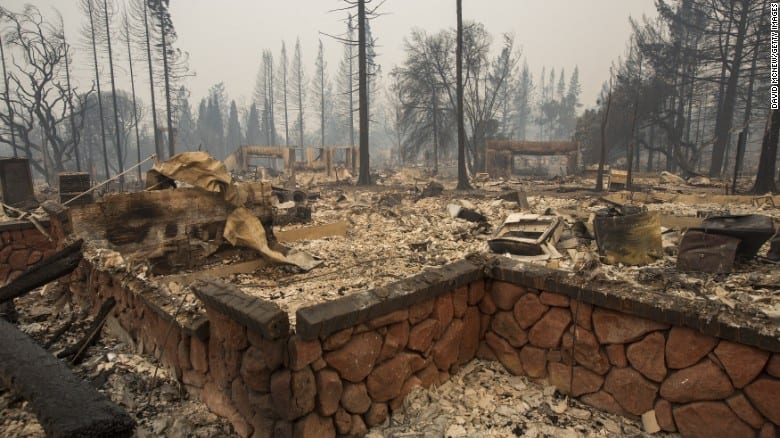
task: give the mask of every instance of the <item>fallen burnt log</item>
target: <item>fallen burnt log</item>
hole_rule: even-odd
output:
[[[135,425],[134,421],[129,415],[86,382],[74,375],[65,365],[39,346],[34,341],[11,324],[0,320],[0,380],[20,394],[29,404],[42,426],[48,437],[128,437],[132,435]]]
[[[25,294],[35,289],[61,277],[73,271],[78,265],[82,258],[82,254],[81,250],[83,242],[82,240],[78,240],[58,252],[34,265],[29,268],[20,276],[8,284],[0,288],[0,304]]]

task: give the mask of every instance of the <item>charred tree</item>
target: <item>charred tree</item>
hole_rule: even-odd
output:
[[[639,61],[639,68],[637,78],[637,84],[635,88],[635,95],[633,113],[631,125],[631,135],[627,153],[627,169],[626,190],[632,190],[632,182],[634,163],[634,155],[637,147],[636,137],[637,135],[636,128],[639,110],[640,92],[642,77],[642,58],[640,53],[638,61]],[[636,166],[638,169],[638,164]]]
[[[9,86],[9,75],[6,63],[2,35],[0,33],[0,61],[2,62],[3,72],[3,78],[5,86],[4,92],[10,124],[11,145],[13,150],[14,157],[18,157],[18,152],[15,133],[14,122],[14,111],[10,101]]]
[[[157,116],[154,81],[153,61],[151,49],[151,34],[148,19],[149,14],[147,2],[146,0],[141,0],[143,3],[143,17],[147,63],[149,75],[151,102],[151,107],[152,117],[154,136],[155,152],[158,159],[162,159],[164,155],[160,142]]]
[[[359,102],[359,170],[358,185],[370,185],[369,148],[369,116],[367,48],[366,27],[367,22],[366,13],[365,0],[358,0],[358,70],[359,82],[358,86]]]
[[[285,42],[282,42],[280,65],[282,86],[283,100],[284,121],[285,131],[285,146],[289,148],[290,144],[289,140],[288,97],[288,61]]]
[[[604,190],[603,181],[603,176],[607,155],[606,131],[610,109],[612,101],[612,76],[610,73],[610,78],[609,87],[606,98],[606,104],[600,127],[600,149],[598,170],[597,173],[595,191],[600,192]]]
[[[767,122],[767,126],[763,138],[758,170],[752,192],[755,194],[763,194],[769,192],[777,192],[777,187],[775,179],[777,169],[776,165],[778,150],[778,140],[780,136],[780,110],[772,110]]]
[[[113,54],[111,40],[111,34],[109,20],[109,13],[107,0],[103,0],[103,7],[108,55],[109,68],[111,81],[113,113],[114,118],[115,146],[117,157],[118,172],[120,175],[119,182],[121,192],[124,186],[124,167],[120,133],[117,99],[113,61]]]
[[[161,38],[161,45],[163,65],[167,121],[167,128],[169,152],[169,157],[175,155],[175,133],[173,127],[173,117],[171,104],[170,77],[169,58],[168,35],[172,28],[172,25],[168,11],[168,0],[160,0],[157,4],[157,9]]]
[[[457,190],[466,190],[471,188],[468,179],[466,165],[465,146],[466,138],[464,118],[464,94],[463,71],[463,39],[462,0],[456,0],[457,28],[456,69],[457,114],[458,136],[458,177]]]
[[[709,174],[713,178],[721,175],[726,147],[730,138],[730,134],[733,122],[734,109],[736,101],[746,33],[748,28],[748,22],[749,2],[746,0],[739,2],[741,5],[741,10],[737,27],[737,31],[736,40],[734,44],[734,57],[729,67],[730,74],[726,83],[725,91],[716,123],[715,142],[713,146],[712,159]]]
[[[105,179],[110,179],[110,171],[108,161],[108,150],[106,140],[106,136],[104,119],[103,102],[100,82],[99,67],[97,53],[96,31],[94,21],[94,9],[92,0],[85,0],[89,21],[89,26],[91,41],[95,74],[95,83],[96,83],[100,130],[105,173]]]
[[[62,37],[64,49],[64,57],[65,67],[66,83],[68,95],[68,105],[70,109],[69,119],[70,119],[71,140],[74,146],[74,151],[77,171],[81,172],[81,162],[77,137],[78,137],[74,111],[73,98],[73,90],[71,82],[70,73],[69,45],[68,45],[63,31]],[[61,19],[61,26],[64,32],[64,24]],[[14,146],[14,152],[16,157],[16,149]]]
[[[131,36],[128,15],[125,12],[124,17],[124,30],[126,39],[129,71],[130,76],[133,112],[133,119],[135,127],[136,146],[137,154],[137,163],[141,163],[141,155],[140,138],[138,122],[138,109],[137,105],[135,84],[134,77],[133,58],[132,53]],[[138,165],[137,172],[138,183],[140,184],[142,180],[142,175],[141,166]]]

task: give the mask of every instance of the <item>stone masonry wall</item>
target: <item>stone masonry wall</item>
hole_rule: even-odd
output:
[[[53,253],[56,248],[56,243],[51,241],[29,222],[13,222],[0,225],[0,285],[6,284],[21,275],[27,268]]]
[[[109,317],[115,318],[124,334],[136,345],[137,351],[154,355],[177,379],[186,381],[188,371],[193,369],[190,358],[191,344],[203,344],[208,342],[209,332],[209,322],[204,316],[187,325],[181,324],[171,315],[162,310],[156,302],[162,294],[157,288],[130,275],[123,273],[97,269],[88,260],[83,260],[66,281],[73,296],[81,304],[96,314],[102,303],[111,296],[117,301]]]
[[[780,354],[706,335],[694,329],[654,321],[584,303],[564,295],[494,280],[479,306],[483,315],[490,315],[490,325],[480,346],[478,356],[485,359],[499,360],[510,373],[538,379],[545,379],[563,393],[569,394],[594,407],[624,416],[637,417],[652,410],[662,430],[689,436],[729,437],[738,436],[775,437],[780,423]]]
[[[89,284],[97,303],[112,295],[119,301],[114,313],[119,322],[146,351],[155,352],[183,383],[219,415],[228,418],[241,436],[271,437],[362,436],[370,427],[382,423],[415,386],[427,387],[442,383],[474,357],[501,361],[509,372],[547,382],[593,406],[633,418],[653,410],[662,429],[681,432],[683,436],[776,436],[780,419],[780,340],[757,330],[723,327],[699,315],[682,317],[673,312],[658,314],[637,299],[611,300],[619,291],[605,293],[574,286],[547,271],[529,274],[531,268],[494,259],[461,261],[384,287],[298,310],[294,333],[289,328],[288,316],[272,303],[250,297],[231,285],[217,282],[199,282],[192,288],[207,310],[201,322],[183,327],[154,304],[158,292],[143,282],[83,266],[74,275],[73,291],[90,294],[82,285]]]

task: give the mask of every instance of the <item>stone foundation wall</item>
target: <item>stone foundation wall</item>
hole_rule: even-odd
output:
[[[27,268],[53,253],[56,248],[56,243],[51,241],[32,224],[25,221],[0,224],[0,286],[15,279],[23,273]],[[48,222],[43,225],[51,230]]]
[[[98,311],[102,302],[111,297],[116,300],[116,304],[109,316],[119,324],[118,328],[109,323],[109,330],[120,331],[112,333],[125,341],[132,342],[139,353],[148,353],[159,359],[164,366],[179,380],[184,379],[187,371],[192,369],[190,354],[190,343],[208,343],[209,331],[209,322],[204,315],[189,324],[181,324],[169,313],[163,310],[160,301],[163,294],[159,289],[128,274],[97,269],[88,260],[83,260],[66,281],[74,299],[94,313]]]
[[[85,263],[74,275],[73,291],[102,299],[112,296],[118,301],[114,316],[145,351],[155,352],[179,379],[217,414],[230,419],[239,435],[296,437],[349,435],[362,436],[369,427],[382,423],[414,387],[441,384],[473,357],[500,361],[511,373],[545,381],[595,407],[634,418],[653,410],[662,429],[681,432],[685,436],[776,436],[780,419],[780,339],[753,327],[730,327],[704,314],[661,310],[639,298],[623,297],[620,290],[601,291],[574,285],[559,273],[509,263],[502,259],[464,260],[384,287],[298,310],[295,331],[290,331],[288,317],[275,304],[247,296],[235,287],[217,282],[199,282],[192,288],[207,310],[202,321],[188,325],[177,323],[154,302],[160,292],[134,278],[124,279],[120,273],[97,272]]]
[[[679,432],[684,436],[775,436],[780,420],[780,354],[704,334],[693,329],[650,320],[575,300],[565,295],[494,280],[479,306],[483,315],[490,315],[491,321],[479,350],[480,358],[499,360],[510,373],[545,379],[563,393],[569,394],[594,407],[624,416],[637,417],[653,409],[659,425],[664,431]]]

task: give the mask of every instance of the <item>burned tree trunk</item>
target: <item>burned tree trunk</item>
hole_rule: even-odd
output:
[[[115,147],[117,155],[118,172],[120,175],[119,182],[121,192],[124,186],[124,162],[121,147],[121,135],[119,127],[119,120],[117,98],[114,69],[113,64],[113,54],[111,40],[111,35],[109,23],[109,14],[107,0],[104,0],[104,17],[106,33],[106,38],[108,50],[108,56],[112,93],[112,100],[114,121],[115,141]]]
[[[369,122],[367,60],[366,17],[365,0],[358,0],[358,31],[359,49],[358,53],[359,73],[359,170],[358,185],[368,185],[371,183],[370,178],[369,155]]]
[[[110,178],[110,173],[108,161],[108,156],[105,131],[104,114],[102,102],[102,95],[100,83],[99,70],[97,55],[97,50],[95,28],[93,13],[94,12],[92,2],[91,0],[87,2],[91,37],[91,41],[95,74],[95,78],[97,93],[98,109],[100,121],[100,127],[102,147],[104,161],[105,175],[106,180]]]
[[[742,5],[734,49],[734,57],[730,69],[730,75],[726,84],[725,94],[722,101],[722,109],[718,113],[718,118],[716,122],[715,142],[713,149],[711,164],[709,173],[710,177],[718,177],[721,175],[726,147],[729,140],[733,119],[734,109],[736,101],[739,77],[743,54],[744,43],[748,25],[748,15],[749,5],[745,2],[741,2]]]
[[[457,189],[464,190],[471,188],[467,176],[465,147],[466,137],[464,119],[464,105],[463,101],[464,97],[463,71],[463,36],[462,13],[462,0],[457,0],[456,6],[457,12],[457,33],[456,56],[456,79],[458,136],[458,180]]]
[[[598,173],[596,179],[596,184],[595,191],[599,192],[603,190],[603,176],[607,153],[606,136],[606,128],[608,121],[612,98],[612,81],[610,77],[610,83],[604,115],[602,119],[600,131],[601,133],[601,144],[599,160]]]
[[[772,110],[763,139],[758,170],[754,186],[752,192],[756,194],[760,194],[777,191],[775,179],[777,154],[778,152],[778,142],[780,135],[780,110]]]
[[[155,152],[158,159],[162,160],[164,156],[159,139],[159,135],[155,97],[153,66],[153,61],[151,51],[150,33],[148,19],[148,10],[147,1],[143,1],[143,5],[145,41],[147,56],[147,60],[149,75],[149,81],[151,92],[151,111],[152,115]]]

